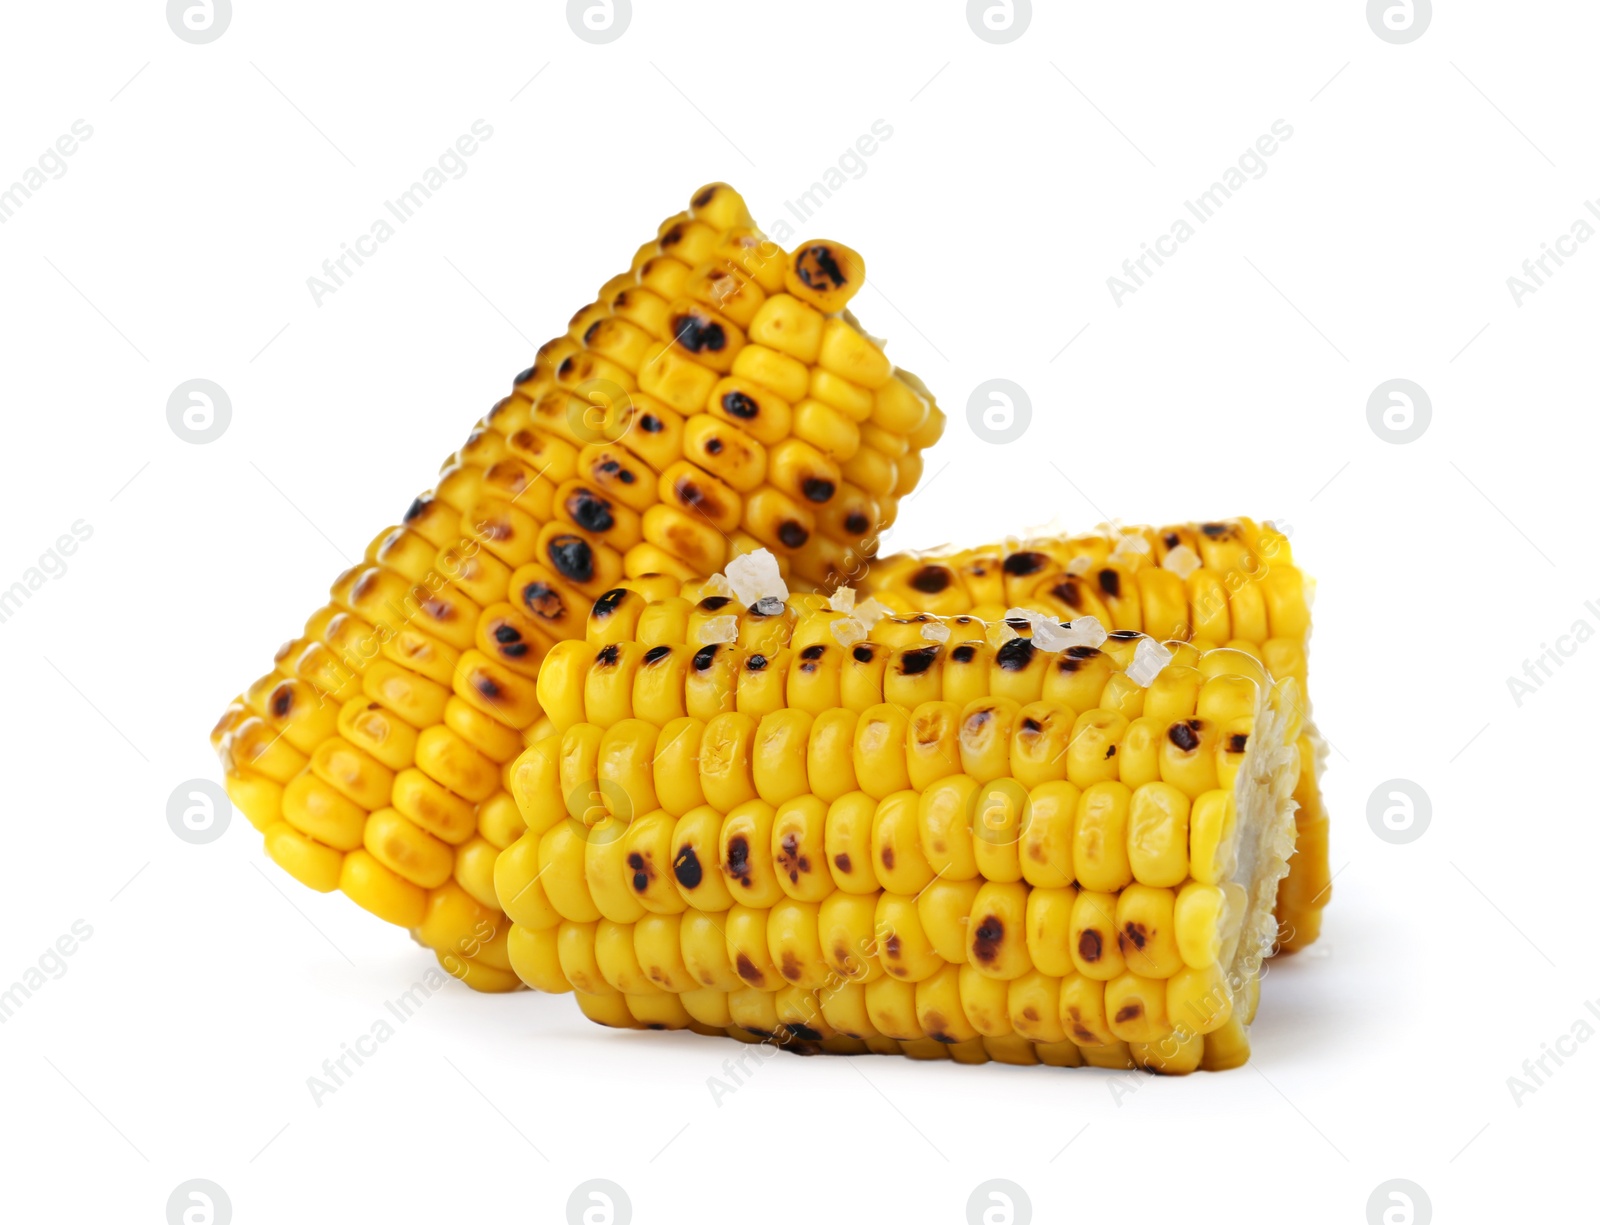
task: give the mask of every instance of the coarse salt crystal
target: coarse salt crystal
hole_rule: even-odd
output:
[[[702,584],[701,593],[702,599],[715,597],[730,598],[734,597],[734,589],[723,574],[718,573],[713,575]]]
[[[784,601],[789,595],[788,589],[779,571],[776,557],[767,549],[758,549],[752,552],[734,557],[726,566],[726,577],[738,601],[747,607],[768,596]]]
[[[892,614],[890,609],[874,598],[869,598],[853,607],[852,616],[869,628],[879,620]]]
[[[1160,673],[1174,658],[1173,654],[1153,639],[1146,637],[1139,640],[1132,660],[1125,671],[1128,677],[1144,688],[1148,688]]]
[[[781,614],[785,608],[784,601],[773,596],[763,596],[754,606],[757,613],[763,616],[776,616]]]
[[[1066,565],[1066,572],[1073,576],[1081,576],[1089,571],[1093,564],[1093,559],[1089,556],[1082,553],[1073,557]]]
[[[936,621],[932,621],[922,625],[920,633],[923,639],[930,642],[941,643],[948,641],[952,633],[946,624]]]
[[[838,642],[843,646],[848,648],[866,639],[868,632],[868,628],[853,617],[846,617],[834,622],[831,627],[831,631]]]
[[[856,593],[853,588],[846,586],[840,586],[828,598],[828,607],[831,611],[850,613],[854,609],[856,600]]]
[[[1069,639],[1067,647],[1084,646],[1097,649],[1108,639],[1108,633],[1095,616],[1077,617],[1067,625],[1066,630]]]
[[[1181,579],[1185,579],[1202,565],[1201,560],[1195,552],[1185,544],[1180,544],[1168,550],[1162,562],[1162,568],[1175,574]]]
[[[738,617],[734,615],[713,616],[702,622],[699,628],[699,637],[701,644],[706,645],[733,641],[737,640],[739,626]]]
[[[1033,644],[1037,649],[1050,653],[1060,652],[1072,644],[1071,632],[1060,623],[1050,618],[1043,618],[1033,624]]]

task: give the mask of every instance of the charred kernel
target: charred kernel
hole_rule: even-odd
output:
[[[647,433],[658,433],[662,431],[663,427],[661,420],[653,414],[645,413],[639,419],[639,426]]]
[[[692,199],[692,206],[696,208],[704,208],[714,197],[717,190],[717,185],[713,184],[708,186],[701,192]]]
[[[896,934],[892,933],[885,940],[883,946],[884,951],[890,958],[898,958],[901,951],[901,944],[900,937]]]
[[[1051,594],[1076,611],[1082,610],[1082,593],[1077,583],[1069,579],[1061,582],[1051,588]]]
[[[1148,939],[1148,934],[1144,924],[1129,921],[1119,935],[1119,946],[1125,954],[1130,947],[1136,949],[1143,949]]]
[[[280,687],[274,692],[271,703],[271,708],[274,715],[279,718],[285,718],[292,706],[292,691],[285,687]],[[502,627],[501,632],[511,627]],[[511,633],[515,636],[516,632],[512,629]],[[503,637],[500,641],[506,641]]]
[[[758,653],[750,656],[746,661],[746,669],[753,672],[763,671],[768,665],[768,659],[763,655]]]
[[[804,648],[799,655],[801,659],[807,661],[812,661],[820,659],[823,655],[826,648],[824,644],[814,644]]]
[[[712,666],[720,644],[712,644],[704,647],[695,654],[692,661],[696,671],[704,672]]]
[[[729,841],[728,850],[728,869],[730,874],[736,877],[747,879],[750,871],[749,858],[749,843],[743,836],[736,836]]]
[[[499,685],[489,677],[480,675],[476,678],[475,687],[481,695],[492,702],[498,699],[502,695]]]
[[[1108,760],[1116,755],[1117,749],[1116,743],[1108,746],[1103,759]]]
[[[709,596],[702,600],[699,605],[700,609],[710,612],[714,612],[726,606],[730,602],[730,597],[722,596]]]
[[[1022,720],[1021,726],[1024,731],[1032,733],[1036,733],[1042,730],[1042,726],[1037,719],[1031,717],[1027,717]]]
[[[809,538],[809,532],[798,522],[791,520],[786,520],[779,526],[778,535],[780,542],[787,547],[797,549],[803,546]]]
[[[972,945],[972,954],[977,960],[986,964],[995,960],[999,952],[999,945],[1004,935],[1004,925],[997,916],[988,915],[975,927]]]
[[[1234,733],[1229,736],[1228,747],[1229,751],[1234,752],[1245,752],[1248,741],[1248,733]]]
[[[1171,742],[1180,749],[1186,752],[1194,750],[1199,744],[1200,740],[1197,731],[1200,724],[1200,720],[1188,720],[1175,723],[1168,729],[1168,737]]]
[[[1089,659],[1102,654],[1097,647],[1081,646],[1069,647],[1065,653],[1067,657],[1079,660]]]
[[[892,870],[895,863],[895,856],[892,848],[888,846],[884,846],[881,851],[880,857],[884,867],[888,870]]]
[[[1130,1001],[1122,1006],[1117,1012],[1114,1019],[1118,1022],[1127,1022],[1138,1018],[1143,1012],[1143,1005],[1137,1001]]]
[[[642,872],[635,872],[632,877],[632,885],[636,892],[644,892],[648,889],[650,882],[649,874]]]
[[[1169,532],[1163,538],[1163,542],[1166,547],[1170,549],[1175,548],[1180,544],[1180,538],[1178,534],[1174,532]]]
[[[683,240],[683,230],[681,224],[673,226],[660,237],[659,244],[663,250],[676,245]]]
[[[520,384],[533,377],[536,370],[536,366],[531,366],[519,372],[515,377],[513,381],[514,385]]]
[[[852,656],[855,661],[863,663],[869,663],[874,659],[874,654],[871,647],[863,645],[858,645],[853,649]]]
[[[1003,570],[1008,575],[1020,577],[1031,575],[1045,567],[1049,560],[1044,554],[1032,551],[1010,553],[1003,562]]]
[[[1206,523],[1201,526],[1201,531],[1207,536],[1213,538],[1217,538],[1225,536],[1229,533],[1229,529],[1227,525],[1219,523]]]
[[[411,522],[421,515],[425,508],[426,504],[422,497],[417,497],[408,508],[403,517],[403,521],[407,523]]]
[[[703,877],[702,867],[692,846],[685,845],[679,851],[673,865],[675,879],[684,889],[693,890],[701,884]]]
[[[627,855],[627,863],[630,868],[636,871],[644,870],[644,860],[642,855],[637,852]]]
[[[952,652],[952,658],[955,662],[962,663],[970,662],[975,656],[976,648],[970,644],[963,644],[956,647]]]
[[[847,516],[844,525],[847,531],[854,535],[864,534],[870,526],[867,516],[858,512],[853,512]]]
[[[789,1023],[788,1027],[791,1033],[804,1041],[820,1041],[824,1038],[821,1032],[809,1026],[803,1024]]]
[[[594,576],[594,559],[592,550],[587,542],[577,536],[561,535],[551,539],[548,549],[550,560],[557,571],[574,582],[583,583],[591,581]]]
[[[1114,598],[1120,596],[1120,576],[1116,570],[1109,568],[1099,570],[1098,577],[1098,582],[1102,592]]]
[[[1087,963],[1097,962],[1101,957],[1103,951],[1101,936],[1096,930],[1083,930],[1080,935],[1078,945],[1078,952],[1083,961]]]
[[[601,649],[596,656],[596,663],[601,666],[612,666],[616,664],[620,656],[620,649],[618,644],[609,644]]]
[[[567,499],[566,509],[578,526],[598,534],[608,531],[616,524],[609,503],[586,490],[578,490]]]
[[[628,594],[627,588],[615,588],[603,594],[595,602],[592,609],[593,615],[598,618],[604,618],[612,615]]]
[[[788,981],[793,982],[797,981],[801,975],[801,967],[798,959],[792,951],[786,949],[783,954],[779,968],[780,975]]]
[[[1033,657],[1035,648],[1030,640],[1021,638],[1013,638],[1002,646],[995,655],[996,663],[1005,671],[1022,671],[1027,668]]]
[[[643,664],[652,665],[669,656],[672,648],[666,645],[659,645],[649,649],[643,656]]]
[[[584,331],[583,340],[585,345],[591,344],[596,333],[600,327],[602,321],[598,320]]]
[[[552,620],[561,618],[565,611],[564,602],[559,594],[546,583],[539,581],[527,583],[522,592],[522,599],[525,606],[537,616]]]
[[[925,673],[932,665],[937,657],[938,651],[937,646],[908,650],[901,656],[900,669],[903,675],[919,675]]]
[[[802,492],[808,500],[817,503],[824,503],[833,497],[836,490],[834,482],[819,478],[808,478],[802,482]]]
[[[941,593],[948,588],[952,578],[950,571],[945,567],[937,565],[929,565],[921,568],[912,575],[909,581],[911,586],[919,592],[932,595]]]
[[[705,443],[705,449],[709,455],[718,455],[723,451],[724,445],[721,439],[713,437]]]
[[[691,352],[713,351],[719,352],[726,347],[727,339],[725,331],[719,323],[693,314],[675,316],[671,323],[673,335],[680,345]]]
[[[823,244],[816,244],[807,248],[796,257],[794,263],[794,272],[806,286],[812,288],[837,288],[845,285],[849,277],[840,266],[831,248]]]
[[[674,484],[674,493],[677,498],[686,505],[697,506],[703,501],[705,495],[697,483],[686,477],[681,477]]]
[[[755,400],[741,392],[733,391],[725,394],[722,398],[723,409],[730,415],[738,418],[747,420],[755,418],[758,414],[759,408]]]
[[[851,872],[852,868],[852,862],[848,854],[844,853],[835,854],[834,863],[839,871],[847,874]]]
[[[759,984],[763,982],[764,977],[757,967],[752,963],[746,954],[740,953],[736,956],[735,967],[737,975],[745,982]]]

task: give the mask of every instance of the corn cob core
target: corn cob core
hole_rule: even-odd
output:
[[[317,891],[341,890],[378,917],[408,928],[457,976],[485,991],[516,988],[492,880],[495,859],[524,829],[505,772],[528,742],[548,732],[534,687],[541,661],[556,643],[584,633],[583,609],[626,577],[668,585],[715,572],[735,556],[767,547],[782,568],[817,581],[860,570],[921,469],[920,451],[938,438],[944,419],[913,375],[898,373],[843,308],[865,277],[861,257],[836,242],[809,240],[790,254],[760,236],[734,189],[718,183],[702,189],[569,324],[445,463],[436,486],[369,544],[363,562],[336,579],[329,602],[220,719],[213,733],[233,800],[264,835],[269,856]]]
[[[1194,643],[1203,649],[1225,646],[1251,653],[1277,676],[1292,676],[1305,694],[1310,586],[1294,564],[1288,538],[1271,525],[1242,519],[1159,527],[1105,527],[1093,534],[1015,540],[964,551],[905,553],[875,561],[860,585],[893,610],[997,618],[1020,606],[1064,618],[1094,616],[1110,630],[1133,630]],[[1280,951],[1293,952],[1315,942],[1331,889],[1328,856],[1328,823],[1319,784],[1327,749],[1311,721],[1307,701],[1305,727],[1297,747],[1301,766],[1296,787],[1296,850],[1276,900]]]
[[[1070,647],[1026,622],[987,623],[970,616],[877,617],[878,608],[806,595],[744,606],[717,594],[693,604],[629,590],[596,605],[585,640],[561,643],[546,657],[537,688],[553,730],[516,759],[510,780],[527,828],[496,863],[497,896],[511,920],[508,957],[525,983],[548,992],[575,990],[583,1012],[604,1025],[698,1030],[813,1049],[1185,1071],[1243,1063],[1260,966],[1275,933],[1271,906],[1292,840],[1299,710],[1293,678],[1275,681],[1252,654],[1101,631]]]

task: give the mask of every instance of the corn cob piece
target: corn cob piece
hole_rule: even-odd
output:
[[[1014,540],[961,552],[899,554],[876,561],[860,585],[893,610],[995,619],[1020,606],[1063,618],[1094,616],[1110,631],[1142,631],[1160,638],[1192,642],[1203,650],[1226,646],[1253,655],[1277,676],[1293,676],[1305,695],[1310,586],[1294,563],[1288,539],[1271,525],[1235,519],[1164,527],[1109,528],[1083,536]],[[1319,783],[1327,750],[1311,721],[1307,703],[1304,729],[1297,747],[1302,767],[1296,787],[1296,851],[1276,902],[1280,951],[1293,952],[1316,941],[1331,888],[1328,858],[1328,823]]]
[[[378,917],[407,928],[453,973],[480,990],[513,990],[505,920],[494,895],[494,860],[524,829],[506,772],[527,744],[548,732],[534,682],[554,644],[583,634],[588,605],[628,577],[675,592],[684,578],[712,574],[738,555],[769,548],[783,570],[818,582],[863,568],[944,421],[915,377],[896,370],[844,309],[865,276],[860,256],[834,241],[810,240],[789,254],[760,235],[734,189],[712,183],[637,252],[629,271],[610,280],[480,422],[399,524],[384,528],[267,672],[230,705],[212,732],[233,801],[263,834],[268,855],[306,886],[343,893]]]
[[[606,1026],[691,1029],[810,1051],[1186,1071],[1234,1067],[1245,1060],[1261,962],[1275,935],[1272,905],[1291,845],[1301,706],[1294,677],[1274,681],[1256,655],[1075,626],[918,614],[895,618],[847,593],[762,598],[748,608],[715,594],[695,604],[631,589],[596,604],[585,639],[559,643],[546,657],[537,688],[552,729],[511,767],[512,791],[527,827],[496,863],[498,898],[511,920],[508,956],[523,981],[546,992],[575,991],[583,1013]]]

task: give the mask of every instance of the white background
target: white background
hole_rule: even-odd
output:
[[[636,0],[631,29],[606,47],[578,40],[558,3],[239,3],[223,38],[189,46],[146,1],[8,6],[0,49],[0,185],[15,179],[80,118],[94,134],[0,229],[6,478],[0,588],[18,579],[80,518],[94,534],[0,631],[6,775],[0,985],[21,976],[78,919],[94,934],[0,1029],[7,1218],[160,1222],[174,1186],[201,1177],[225,1187],[237,1221],[561,1221],[576,1184],[600,1176],[625,1187],[637,1221],[963,1220],[972,1188],[1000,1176],[1025,1188],[1037,1218],[1364,1222],[1372,1189],[1394,1177],[1422,1185],[1439,1221],[1542,1219],[1591,1166],[1600,1042],[1589,1042],[1518,1106],[1506,1082],[1600,998],[1593,936],[1595,646],[1585,646],[1519,708],[1505,680],[1580,618],[1600,628],[1592,516],[1596,242],[1517,305],[1505,283],[1596,196],[1592,5],[1453,3],[1409,46],[1379,40],[1358,3],[1044,4],[1009,46],[980,41],[957,2]],[[211,846],[185,845],[166,826],[166,798],[185,779],[216,776],[205,733],[379,528],[393,521],[541,343],[705,180],[730,179],[768,223],[880,118],[894,133],[805,228],[862,250],[871,279],[855,310],[939,394],[953,421],[889,545],[971,543],[1056,519],[1063,528],[1248,514],[1291,522],[1297,559],[1320,580],[1311,691],[1334,752],[1327,777],[1337,878],[1321,944],[1271,967],[1246,1069],[1173,1081],[1043,1069],[779,1057],[717,1105],[706,1085],[737,1046],[687,1035],[604,1032],[559,996],[480,997],[452,983],[320,1107],[305,1084],[431,962],[400,933],[279,873],[242,816]],[[495,133],[452,181],[338,292],[315,305],[305,282],[479,118]],[[1116,304],[1105,283],[1280,118],[1294,136],[1139,292]],[[968,393],[997,376],[1028,390],[1034,419],[1019,443],[991,447],[965,424]],[[1434,418],[1418,442],[1393,446],[1368,428],[1368,393],[1397,376],[1427,388]],[[226,388],[234,420],[219,441],[196,447],[167,427],[167,395],[192,377]],[[1398,776],[1432,797],[1432,826],[1411,845],[1388,845],[1368,827],[1368,795]]]

